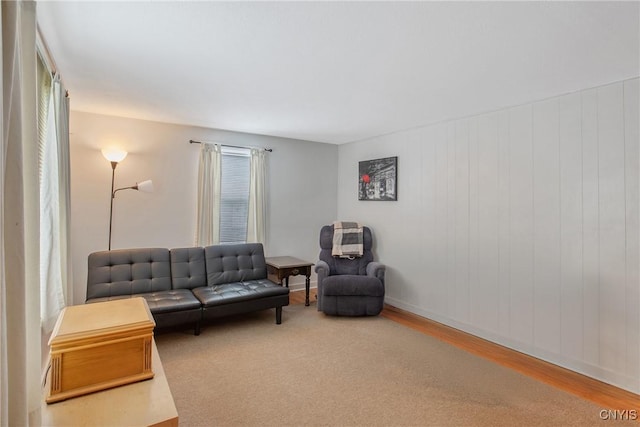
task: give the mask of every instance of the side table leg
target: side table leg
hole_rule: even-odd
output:
[[[305,285],[305,306],[309,306],[310,304],[309,300],[310,286],[310,275],[308,275],[306,276]]]

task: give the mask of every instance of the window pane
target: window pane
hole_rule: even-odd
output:
[[[222,160],[220,226],[220,243],[242,243],[246,242],[249,189],[250,161],[250,157],[246,155],[225,154],[223,151]]]

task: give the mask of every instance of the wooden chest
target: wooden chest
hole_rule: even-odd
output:
[[[154,377],[152,366],[152,340],[155,323],[144,298],[133,298],[119,300],[66,307],[59,317],[49,342],[51,363],[48,379],[49,391],[45,402],[51,403],[77,396]]]

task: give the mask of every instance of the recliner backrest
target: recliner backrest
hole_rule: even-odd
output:
[[[171,290],[171,271],[169,250],[165,248],[137,248],[135,249],[127,249],[95,252],[90,254],[88,258],[87,300],[94,298],[107,297],[118,295],[129,295],[167,290]]]
[[[333,238],[333,233],[334,229],[333,225],[326,225],[321,228],[319,240],[321,250],[318,258],[329,265],[330,275],[340,275],[344,274],[359,275],[366,275],[366,266],[373,261],[372,244],[373,240],[371,230],[366,226],[363,227],[363,255],[354,259],[342,258],[332,256]]]
[[[249,243],[247,244],[229,244],[217,245],[205,247],[205,252],[207,279],[207,285],[211,286],[228,283],[252,280],[267,279],[267,273],[266,264],[263,247],[262,243]]]

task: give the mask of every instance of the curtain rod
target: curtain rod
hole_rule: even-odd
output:
[[[236,148],[243,148],[245,149],[250,148],[252,147],[237,146],[233,145],[221,144],[217,144],[225,147]],[[202,142],[200,141],[193,140],[189,140],[189,143],[192,144],[202,144]],[[265,148],[259,147],[257,148],[262,148],[264,151],[271,152],[274,150],[270,148]]]
[[[39,25],[36,25],[36,41],[37,53],[40,55],[47,67],[49,72],[53,75],[55,75],[57,71],[57,66],[54,59],[42,34]]]

